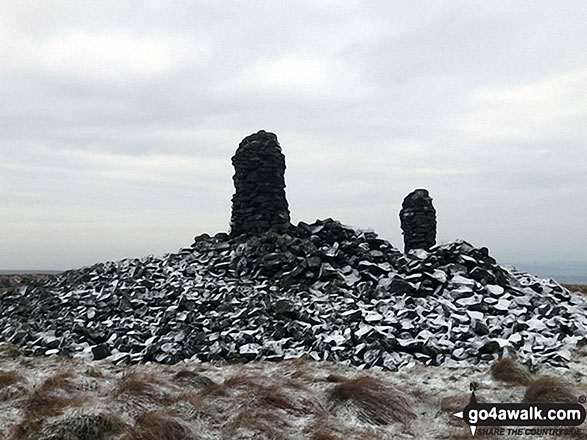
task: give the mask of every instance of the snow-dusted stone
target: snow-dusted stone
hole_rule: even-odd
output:
[[[108,262],[60,274],[45,281],[32,283],[25,289],[8,289],[0,298],[0,340],[17,344],[25,353],[39,355],[60,354],[91,359],[105,357],[118,364],[150,361],[173,363],[188,359],[214,362],[287,359],[307,353],[312,359],[345,362],[361,368],[375,367],[393,370],[417,363],[461,366],[489,362],[506,350],[514,350],[521,360],[530,363],[544,362],[564,366],[570,350],[587,340],[587,305],[583,298],[554,283],[498,265],[484,248],[478,249],[463,241],[438,245],[425,252],[402,253],[370,231],[358,231],[329,219],[310,224],[300,223],[285,234],[270,232],[235,237],[224,234],[198,236],[190,247],[162,256]],[[486,282],[473,276],[481,269],[494,281]]]

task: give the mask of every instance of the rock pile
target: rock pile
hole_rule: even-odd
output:
[[[285,159],[275,134],[264,131],[260,131],[245,138],[240,144],[232,160],[235,170],[234,178],[235,192],[232,201],[231,234],[235,236],[242,234],[265,232],[270,230],[282,232],[290,228],[290,216],[284,188]]]
[[[432,204],[432,199],[426,189],[417,189],[405,197],[400,214],[401,227],[404,237],[404,246],[405,252],[414,249],[422,249],[427,250],[434,246],[436,241],[436,212]]]
[[[214,361],[280,360],[305,354],[314,360],[331,360],[364,368],[396,369],[419,362],[431,365],[465,366],[492,361],[509,349],[523,362],[563,365],[570,359],[570,350],[585,342],[587,333],[587,304],[581,295],[571,293],[552,280],[544,280],[498,265],[486,250],[476,248],[465,242],[456,242],[422,250],[414,250],[405,255],[372,232],[361,232],[329,219],[311,224],[300,223],[287,234],[268,232],[254,236],[200,235],[191,247],[162,256],[102,263],[8,290],[0,298],[0,340],[10,342],[35,355],[59,354],[96,359],[108,358],[117,363],[147,361],[174,363],[187,359]]]

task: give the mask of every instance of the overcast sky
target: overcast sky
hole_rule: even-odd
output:
[[[0,269],[67,269],[101,261],[169,252],[191,244],[195,235],[228,230],[233,170],[230,159],[242,138],[261,129],[276,132],[287,160],[286,189],[293,221],[331,217],[356,227],[370,228],[403,249],[398,215],[403,197],[417,187],[428,188],[437,210],[439,242],[463,238],[478,246],[487,246],[501,263],[587,261],[587,3],[583,1],[290,1],[41,1],[3,0],[0,24]]]

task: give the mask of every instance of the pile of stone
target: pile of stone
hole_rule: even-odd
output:
[[[291,227],[287,234],[267,233],[233,238],[233,242],[236,246],[234,253],[230,255],[230,267],[237,276],[263,277],[277,281],[282,289],[294,283],[311,284],[316,281],[328,279],[333,283],[352,287],[360,281],[377,282],[379,275],[388,272],[404,256],[388,242],[379,238],[374,232],[362,232],[358,234],[354,229],[331,219],[317,221],[311,225],[301,222],[295,227]],[[199,250],[208,243],[197,238],[193,246]]]
[[[0,340],[15,344],[31,355],[65,355],[99,360],[107,357],[116,363],[148,361],[175,363],[185,360],[215,361],[280,360],[306,355],[315,360],[330,360],[365,368],[396,369],[419,362],[431,365],[465,366],[492,361],[510,350],[523,362],[563,365],[569,361],[571,350],[587,340],[587,304],[581,295],[571,293],[552,280],[543,280],[498,265],[485,248],[478,249],[462,241],[434,247],[436,235],[435,211],[427,190],[418,189],[406,197],[400,214],[407,254],[403,254],[373,232],[359,231],[331,219],[292,226],[284,189],[285,160],[275,134],[262,131],[243,139],[233,158],[235,187],[230,234],[200,235],[191,247],[163,256],[103,263],[9,288],[0,297]]]
[[[405,197],[400,214],[401,227],[404,237],[404,246],[405,252],[414,249],[422,249],[427,250],[434,246],[436,241],[436,212],[432,204],[432,199],[426,189],[416,189]]]
[[[236,191],[232,199],[231,234],[234,235],[258,233],[270,230],[280,232],[286,231],[290,226],[290,216],[287,201],[285,195],[285,158],[281,151],[276,135],[262,130],[243,139],[232,159],[235,170],[233,178]]]
[[[587,304],[581,295],[571,293],[552,280],[544,280],[498,265],[486,250],[461,241],[403,254],[372,232],[358,231],[329,219],[292,227],[287,235],[270,231],[252,236],[223,234],[198,236],[193,245],[174,254],[102,263],[8,290],[0,298],[0,340],[15,344],[31,355],[59,354],[94,359],[108,358],[117,363],[148,361],[176,363],[187,359],[220,362],[287,359],[305,355],[314,360],[329,360],[365,368],[396,369],[415,364],[465,366],[490,362],[509,351],[528,364],[545,362],[555,365],[566,365],[573,349],[587,340]]]

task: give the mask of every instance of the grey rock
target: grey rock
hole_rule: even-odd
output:
[[[361,368],[375,367],[393,370],[417,363],[463,366],[489,362],[506,350],[515,350],[520,360],[532,365],[541,362],[564,366],[570,350],[587,338],[587,311],[585,301],[556,284],[497,264],[483,248],[479,249],[461,241],[403,254],[372,232],[357,231],[329,219],[291,227],[286,233],[271,230],[254,234],[200,236],[191,247],[163,256],[103,263],[67,272],[24,289],[9,289],[0,296],[0,341],[13,342],[29,355],[63,354],[76,357],[107,358],[117,364],[149,361],[175,363],[187,359],[214,362],[288,359],[307,353],[311,359],[340,361]],[[496,280],[486,284],[473,274],[477,268]]]
[[[94,360],[100,360],[110,356],[111,352],[109,348],[102,344],[98,344],[100,345],[93,346],[91,349],[92,354]]]
[[[232,159],[235,170],[235,174],[233,178],[235,186],[235,193],[232,200],[231,232],[232,236],[270,231],[285,232],[290,226],[290,215],[284,189],[285,185],[284,175],[285,169],[285,159],[275,134],[262,130],[243,139]]]
[[[404,247],[406,252],[416,249],[427,250],[434,246],[436,239],[436,213],[427,189],[417,189],[406,196],[402,204],[402,208],[400,212],[400,219],[402,231],[404,238]],[[414,257],[422,259],[426,259],[426,255],[417,252]]]

